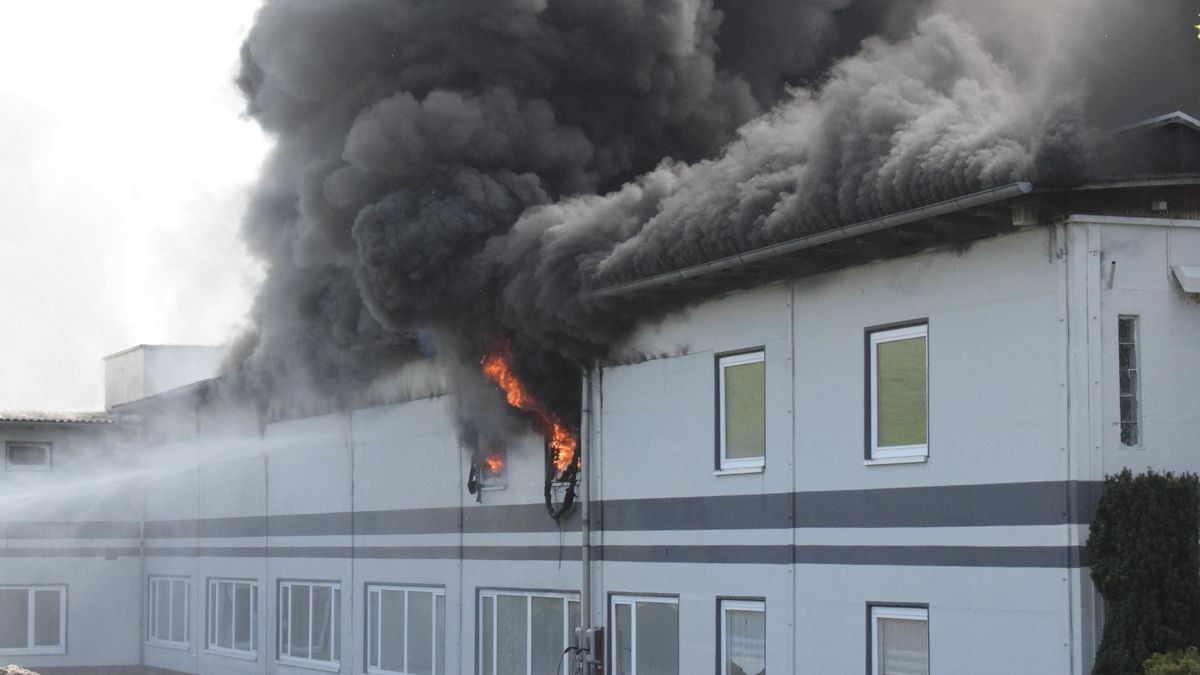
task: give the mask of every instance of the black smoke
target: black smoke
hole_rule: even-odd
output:
[[[270,397],[302,392],[337,397],[423,349],[453,364],[467,444],[510,433],[502,400],[478,377],[478,356],[494,339],[508,339],[531,389],[564,416],[577,407],[577,364],[599,356],[650,308],[590,296],[590,289],[1020,179],[1069,184],[1087,175],[1100,130],[1149,115],[1197,105],[1200,46],[1191,27],[1200,1],[1053,0],[1046,2],[819,0],[282,0],[265,3],[243,48],[240,84],[252,114],[277,141],[245,223],[246,238],[269,271],[235,364]],[[503,413],[482,413],[489,400]]]

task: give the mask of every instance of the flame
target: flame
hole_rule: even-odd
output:
[[[502,344],[481,358],[482,372],[488,380],[498,385],[505,393],[507,401],[511,406],[534,415],[545,429],[549,430],[549,441],[554,465],[560,474],[566,470],[574,460],[577,442],[570,430],[559,418],[529,393],[525,386],[516,376],[512,367],[512,355],[507,345]],[[489,467],[493,457],[488,457]]]
[[[504,466],[504,459],[502,455],[498,453],[493,453],[486,457],[485,462],[491,474],[496,475],[500,473]]]

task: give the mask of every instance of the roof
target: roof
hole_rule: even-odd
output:
[[[209,350],[222,350],[227,348],[227,345],[207,345],[185,344],[147,344],[143,343],[129,347],[102,357],[102,360],[106,361],[138,350],[180,349]]]
[[[68,424],[113,424],[118,421],[116,416],[103,412],[32,411],[0,411],[0,423]]]
[[[1155,128],[1175,124],[1184,126],[1200,132],[1200,120],[1180,111],[1176,111],[1129,124],[1113,130],[1117,133],[1141,129]]]

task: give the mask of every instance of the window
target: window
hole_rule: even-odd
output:
[[[1119,316],[1118,321],[1118,354],[1120,413],[1119,421],[1121,445],[1135,448],[1141,444],[1141,434],[1139,396],[1139,362],[1137,345],[1138,331],[1137,316]]]
[[[867,460],[898,461],[920,460],[928,456],[928,412],[927,323],[881,330],[869,330],[867,334],[868,362],[867,412],[868,426]]]
[[[149,580],[148,607],[148,640],[153,643],[188,648],[190,639],[189,620],[189,595],[190,579],[178,577],[152,576]]]
[[[721,675],[765,675],[765,605],[764,601],[722,600],[720,604],[720,613]]]
[[[445,615],[445,590],[432,588],[367,585],[367,664],[369,673],[395,673],[409,675],[445,675],[444,631]]]
[[[904,607],[870,606],[870,649],[871,675],[929,675],[928,609],[923,607]]]
[[[765,372],[764,351],[718,356],[718,467],[721,471],[763,467],[765,458]]]
[[[679,675],[678,598],[643,596],[613,596],[612,601],[610,623],[612,634],[610,642],[612,651],[611,657],[612,671],[615,675]]]
[[[324,665],[336,665],[340,658],[340,585],[332,582],[281,581],[279,597],[278,640],[279,660]]]
[[[480,592],[479,605],[479,675],[568,675],[569,661],[562,653],[571,643],[574,630],[579,624],[579,602],[577,596],[560,593],[527,593],[519,591],[488,591]]]
[[[0,654],[65,654],[66,608],[66,586],[0,586]]]
[[[207,646],[209,650],[235,652],[239,654],[252,656],[257,653],[256,631],[258,618],[257,583],[251,580],[210,579],[208,583],[208,621]]]
[[[11,469],[49,469],[51,460],[51,444],[43,442],[7,442],[6,447],[6,466]]]

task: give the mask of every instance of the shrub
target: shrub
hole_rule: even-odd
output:
[[[1145,661],[1143,665],[1145,675],[1200,675],[1200,651],[1194,646],[1184,651],[1175,651],[1167,653],[1159,653],[1155,654]]]
[[[1137,672],[1153,653],[1181,650],[1200,643],[1200,484],[1195,474],[1159,474],[1152,471],[1134,476],[1128,469],[1107,478],[1091,527],[1087,544],[1092,579],[1105,601],[1106,614],[1104,631],[1093,673],[1097,675],[1129,675]]]

